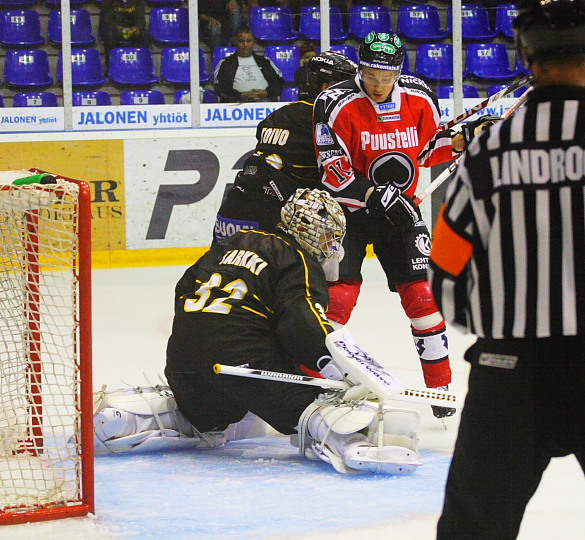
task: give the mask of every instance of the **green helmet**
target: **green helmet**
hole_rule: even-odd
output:
[[[365,37],[364,42],[360,45],[358,53],[360,66],[370,67],[377,69],[397,71],[401,71],[405,60],[405,53],[400,39],[396,34],[388,33],[380,33],[372,31]]]

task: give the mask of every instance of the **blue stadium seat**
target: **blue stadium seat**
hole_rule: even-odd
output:
[[[272,46],[267,46],[264,51],[265,56],[273,61],[274,63],[281,71],[285,82],[294,82],[294,75],[300,66],[300,47],[295,45],[274,45]]]
[[[272,6],[270,7],[254,7],[250,9],[250,27],[256,39],[263,41],[286,42],[294,41],[298,38],[298,34],[294,29],[291,11],[288,7]]]
[[[75,91],[72,95],[72,102],[73,106],[107,106],[112,105],[112,96],[107,92],[98,90],[96,91]]]
[[[56,94],[49,92],[24,92],[22,93],[18,93],[13,96],[13,107],[58,107],[58,99]]]
[[[453,46],[450,44],[428,44],[422,43],[418,45],[415,64],[415,74],[420,77],[427,80],[444,81],[448,81],[453,79]]]
[[[6,54],[4,70],[4,77],[5,81],[9,86],[20,87],[42,87],[52,85],[54,81],[50,73],[50,67],[47,51],[40,49],[33,50],[8,50]]]
[[[100,53],[98,49],[72,49],[71,54],[72,70],[72,86],[99,86],[104,84],[107,80],[104,74]],[[62,64],[62,52],[59,51],[57,61],[57,81],[62,82],[63,73]]]
[[[161,55],[161,76],[164,81],[174,84],[190,84],[190,62],[189,47],[184,47],[168,47],[162,50]],[[210,81],[211,77],[207,71],[204,52],[199,48],[199,82],[203,84]]]
[[[518,14],[518,4],[502,4],[496,7],[496,28],[497,34],[505,38],[514,39],[514,32],[511,24]]]
[[[183,7],[159,7],[151,9],[149,17],[149,31],[155,43],[166,45],[180,45],[189,43],[189,22],[188,9]]]
[[[352,45],[331,45],[331,50],[338,52],[353,61],[357,64],[359,61],[357,50]]]
[[[218,97],[212,89],[206,89],[204,90],[200,88],[200,99],[201,103],[209,104],[210,103],[218,103],[219,101]],[[190,89],[182,89],[175,92],[174,97],[174,104],[180,104],[182,99],[184,95],[190,94]],[[189,100],[187,103],[191,102]]]
[[[84,9],[71,9],[70,14],[71,22],[70,26],[71,30],[71,45],[75,47],[83,47],[92,45],[97,41],[92,32],[92,25],[90,13]],[[49,41],[55,44],[60,45],[62,41],[61,10],[50,10],[48,20],[47,36]]]
[[[492,85],[488,87],[487,92],[487,96],[489,97],[505,89],[510,85],[506,84],[499,84],[497,85]],[[521,87],[515,90],[511,95],[507,95],[506,97],[520,97],[527,89],[526,85]]]
[[[280,97],[280,101],[285,102],[293,102],[298,100],[299,93],[299,89],[296,87],[285,87],[282,92]]]
[[[115,83],[122,85],[150,85],[155,83],[159,80],[154,71],[154,61],[152,52],[146,48],[122,47],[113,49],[110,53],[109,70],[109,77]]]
[[[392,32],[392,24],[389,9],[382,5],[355,5],[350,8],[349,23],[349,33],[361,40],[371,31],[390,33]]]
[[[212,73],[214,73],[218,63],[222,59],[231,54],[235,53],[236,48],[232,46],[226,46],[222,47],[216,47],[213,52],[212,59]]]
[[[212,89],[205,89],[203,93],[203,96],[202,103],[208,104],[211,103],[216,103],[220,102],[218,97]]]
[[[437,42],[446,38],[450,33],[449,29],[442,28],[441,23],[441,19],[439,10],[436,6],[423,4],[417,5],[407,5],[399,5],[397,27],[397,34],[404,38],[417,41],[426,41]]]
[[[155,90],[129,90],[122,93],[120,97],[120,105],[165,105],[165,100],[164,95],[161,91]]]
[[[301,8],[299,27],[301,36],[309,40],[319,41],[321,33],[320,30],[320,5],[308,5]],[[349,37],[349,33],[344,29],[342,16],[340,8],[336,6],[330,6],[330,37],[331,41],[343,41]]]
[[[4,99],[1,95],[0,98],[0,107],[5,107]]]
[[[411,71],[410,64],[410,60],[407,48],[403,45],[402,49],[403,48],[405,52],[405,57],[403,66],[401,74],[404,75],[413,75],[415,74]]]
[[[44,44],[45,40],[41,32],[41,24],[39,15],[37,11],[31,9],[29,10],[9,10],[0,12],[0,43],[5,46],[12,47],[35,47]]]
[[[173,104],[180,104],[181,102],[182,97],[187,94],[191,94],[189,89],[178,89],[174,94]]]
[[[436,91],[437,95],[439,99],[452,99],[454,89],[453,85],[438,85]],[[478,98],[480,97],[478,89],[472,85],[463,85],[463,98]]]
[[[505,45],[501,43],[470,43],[467,48],[465,76],[486,80],[506,80],[514,78],[517,75],[516,70],[511,70],[507,49]]]
[[[489,12],[487,8],[479,5],[473,5],[462,5],[461,12],[462,36],[464,40],[483,41],[491,40],[497,35],[497,31],[491,28],[489,16]],[[452,8],[450,8],[448,14],[448,28],[452,29]]]

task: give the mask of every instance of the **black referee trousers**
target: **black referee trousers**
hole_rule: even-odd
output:
[[[466,352],[466,358],[471,364],[468,393],[462,413],[456,445],[447,481],[443,511],[437,527],[437,540],[514,540],[517,536],[526,506],[538,487],[541,478],[552,457],[575,454],[585,473],[585,335],[554,338],[497,340],[480,339]]]

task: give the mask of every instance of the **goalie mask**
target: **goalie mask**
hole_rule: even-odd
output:
[[[341,245],[346,229],[346,221],[342,210],[338,203],[325,191],[304,189],[297,189],[295,193],[288,199],[281,211],[281,225],[284,230],[295,238],[298,243],[313,255],[322,258],[329,259],[341,252]]]
[[[585,53],[585,0],[522,0],[519,5],[519,12],[513,24],[516,35],[517,48],[529,66],[536,60],[540,60],[557,56],[578,53]]]

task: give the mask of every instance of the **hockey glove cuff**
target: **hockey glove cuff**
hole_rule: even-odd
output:
[[[387,185],[380,185],[369,189],[366,195],[366,204],[368,211],[373,212],[383,213],[388,220],[396,227],[402,230],[407,230],[411,228],[422,219],[420,211],[413,199],[393,186]]]
[[[501,116],[491,115],[482,115],[475,120],[462,124],[461,132],[463,135],[465,143],[465,146],[467,146],[475,136],[479,135],[483,130],[501,120]]]

